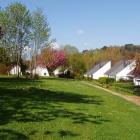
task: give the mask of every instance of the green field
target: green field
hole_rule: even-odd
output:
[[[104,91],[85,85],[80,81],[71,80],[55,79],[45,79],[33,81],[24,79],[20,80],[9,78],[0,78],[0,140],[29,140],[27,139],[36,140],[101,140],[140,140],[140,107],[137,106],[124,100],[119,97],[114,96]]]

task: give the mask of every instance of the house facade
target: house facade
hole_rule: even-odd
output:
[[[116,79],[116,81],[119,81],[121,79],[125,80],[129,80],[133,78],[133,75],[129,74],[135,69],[136,65],[135,61],[129,60],[122,60],[120,61],[116,64],[108,71],[105,73],[106,76],[112,78]]]
[[[21,75],[21,70],[20,66],[16,66],[12,67],[12,68],[9,73],[12,75],[18,75],[18,71]]]
[[[101,77],[105,77],[105,73],[110,69],[111,69],[111,61],[104,61],[106,62],[102,62],[96,65],[90,70],[86,73],[85,72],[84,77],[89,77],[93,79],[99,79]]]
[[[53,71],[54,76],[58,76],[60,74],[64,72],[61,72],[61,68],[58,68]]]
[[[32,72],[34,73],[32,74],[38,74],[40,76],[49,77],[49,73],[47,69],[48,68],[40,67],[42,66],[37,66],[37,68],[35,70],[34,68]]]
[[[140,86],[140,77],[135,77],[133,80],[134,85],[136,86]]]

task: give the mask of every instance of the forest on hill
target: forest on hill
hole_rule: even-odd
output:
[[[116,45],[112,46],[105,46],[99,49],[88,50],[84,50],[82,53],[83,57],[88,59],[86,62],[87,62],[87,69],[88,69],[94,65],[95,64],[105,60],[110,60],[114,63],[115,63],[120,60],[123,59],[127,60],[130,59],[135,59],[136,56],[139,52],[140,54],[140,45],[126,44],[127,45],[119,46]]]

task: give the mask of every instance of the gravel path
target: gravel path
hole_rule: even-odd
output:
[[[124,95],[121,94],[107,89],[93,84],[91,84],[87,82],[83,81],[82,83],[86,84],[87,85],[92,86],[96,88],[101,89],[110,93],[116,96],[118,96],[124,99],[137,105],[140,106],[140,97],[136,96]]]

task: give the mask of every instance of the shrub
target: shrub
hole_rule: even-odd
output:
[[[31,79],[31,74],[29,72],[25,72],[24,74],[25,78],[29,79],[30,77]]]
[[[59,78],[66,78],[73,79],[74,77],[74,76],[69,70],[68,72],[59,74],[58,75]]]
[[[121,80],[120,78],[118,82],[127,83],[131,82],[133,80],[128,80],[121,78]]]
[[[115,82],[115,79],[106,77],[100,77],[102,78],[98,78],[100,79],[98,80],[100,84],[105,85],[103,84],[109,85],[107,84],[111,84]]]
[[[107,83],[110,84],[114,83],[115,81],[115,79],[113,78],[107,78]]]
[[[78,73],[74,75],[74,78],[79,80],[83,80],[84,79],[83,75],[82,75],[79,73]]]
[[[0,74],[8,74],[9,70],[10,72],[11,67],[4,64],[1,64],[0,62]]]
[[[83,80],[92,81],[93,80],[92,77],[83,77]]]
[[[39,75],[37,74],[36,74],[32,77],[35,79],[39,79]]]

